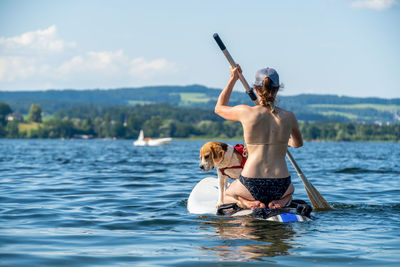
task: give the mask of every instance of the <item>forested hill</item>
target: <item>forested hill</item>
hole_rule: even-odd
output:
[[[0,91],[0,101],[9,104],[14,112],[27,114],[32,103],[39,104],[45,113],[52,114],[57,111],[90,104],[97,106],[130,106],[163,103],[175,106],[212,109],[221,90],[210,88],[199,85],[190,86],[158,86],[134,88],[83,90],[58,90],[13,92],[5,91]],[[319,95],[303,94],[295,96],[281,96],[278,100],[278,105],[291,110],[295,112],[299,120],[312,121],[347,121],[393,123],[400,122],[400,98],[393,99],[373,98],[361,98],[331,95]],[[243,92],[234,91],[231,97],[230,104],[252,104],[247,95]]]

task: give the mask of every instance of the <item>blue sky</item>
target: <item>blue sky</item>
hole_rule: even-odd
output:
[[[79,89],[134,87],[157,85],[182,85],[199,84],[215,88],[223,88],[229,78],[228,64],[212,38],[213,33],[218,32],[236,61],[240,63],[247,81],[252,84],[256,70],[269,66],[277,69],[285,86],[282,95],[294,95],[302,93],[331,94],[366,97],[375,96],[386,98],[400,97],[400,4],[398,0],[368,0],[252,1],[177,1],[173,0],[165,1],[74,1],[13,1],[1,0],[0,5],[0,89],[13,91],[74,88]],[[237,90],[245,90],[238,83]]]

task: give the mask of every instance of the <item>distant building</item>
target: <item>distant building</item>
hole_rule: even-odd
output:
[[[23,115],[22,115],[18,113],[12,113],[8,115],[7,114],[6,120],[9,121],[23,122],[24,120]]]

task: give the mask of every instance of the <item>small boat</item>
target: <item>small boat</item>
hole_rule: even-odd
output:
[[[172,138],[168,137],[169,138],[144,138],[144,133],[141,129],[137,140],[133,142],[133,145],[136,146],[158,146],[167,145],[171,142]]]

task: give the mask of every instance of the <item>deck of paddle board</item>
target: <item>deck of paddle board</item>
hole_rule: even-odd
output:
[[[217,211],[217,206],[219,190],[219,186],[218,179],[213,177],[208,177],[203,179],[199,182],[195,186],[189,196],[187,206],[188,211],[192,214],[203,214],[216,215]],[[311,219],[300,214],[296,214],[296,209],[291,209],[291,213],[285,212],[280,214],[276,214],[270,217],[264,219],[271,221],[284,222],[303,221],[307,221]],[[242,216],[249,215],[253,214],[253,211],[249,209],[245,209],[234,213],[230,216]]]

